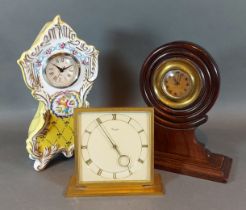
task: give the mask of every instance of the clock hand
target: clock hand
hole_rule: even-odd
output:
[[[120,152],[118,147],[106,129],[103,125],[100,124],[102,123],[97,121],[99,126],[102,130],[110,142],[113,146],[113,149],[115,149],[119,156],[118,161],[119,165],[120,165],[124,167],[129,167],[130,161],[130,160],[129,156],[125,155],[122,155],[121,152]]]
[[[62,69],[63,71],[71,67],[72,66],[74,65],[70,65],[70,66],[63,68]]]
[[[175,85],[177,85],[177,87],[180,83],[180,81],[181,77],[179,76],[181,76],[180,73],[177,72],[175,76],[174,75]]]
[[[178,85],[178,82],[175,74],[173,78],[175,85]]]
[[[129,170],[130,159],[129,156],[125,155],[120,155],[118,159],[118,162],[120,166],[124,167],[128,167]]]
[[[106,136],[108,140],[109,140],[113,147],[117,152],[121,157],[121,154],[118,148],[118,147],[112,138],[103,125],[100,125],[102,124],[98,122],[99,127],[100,127]]]
[[[178,83],[180,84],[182,74],[181,76],[180,72],[178,78]]]
[[[52,65],[59,69],[60,72],[63,72],[63,68],[61,68],[58,66],[52,63]]]

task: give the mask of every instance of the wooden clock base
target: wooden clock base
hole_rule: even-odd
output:
[[[173,172],[187,175],[218,182],[227,182],[229,175],[232,162],[232,159],[226,156],[212,153],[205,148],[204,145],[198,142],[195,136],[195,129],[187,130],[175,130],[163,127],[155,123],[155,168],[162,169]]]
[[[81,187],[76,186],[76,177],[72,176],[70,180],[66,191],[65,194],[66,197],[73,197],[94,196],[113,196],[126,195],[124,196],[133,195],[163,195],[164,191],[162,183],[160,174],[156,173],[155,174],[154,179],[154,183],[155,184],[146,186],[140,185],[131,185],[133,184],[118,186],[120,185],[109,185],[99,186]]]

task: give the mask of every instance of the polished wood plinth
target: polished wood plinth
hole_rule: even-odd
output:
[[[226,156],[212,153],[204,147],[204,145],[198,142],[195,136],[195,129],[185,130],[176,130],[165,128],[155,123],[155,168],[167,170],[172,172],[179,173],[196,177],[210,180],[220,182],[227,182],[232,162],[232,159]]]
[[[76,177],[72,176],[70,180],[66,191],[65,194],[66,197],[72,197],[93,196],[115,196],[122,195],[126,196],[131,195],[163,195],[164,191],[160,174],[156,173],[155,172],[154,179],[154,184],[152,185],[137,185],[133,184],[121,185],[115,185],[111,184],[100,186],[101,185],[85,187],[77,186],[76,185]]]

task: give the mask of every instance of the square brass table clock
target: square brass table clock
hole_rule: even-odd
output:
[[[81,108],[75,110],[75,174],[71,179],[67,189],[66,196],[71,197],[75,196],[110,195],[123,195],[146,194],[162,194],[162,187],[160,175],[154,172],[154,153],[153,108]]]
[[[84,41],[79,39],[74,31],[69,25],[62,21],[60,17],[56,16],[53,20],[45,25],[34,42],[30,49],[23,53],[18,62],[21,68],[24,80],[27,86],[31,91],[33,97],[39,101],[39,106],[30,126],[26,143],[26,147],[30,158],[34,160],[34,168],[38,171],[44,169],[51,159],[60,153],[67,157],[71,157],[73,154],[74,146],[73,109],[77,107],[87,107],[89,104],[86,98],[97,76],[98,70],[98,52],[93,46],[87,45]]]
[[[216,101],[219,90],[220,80],[218,68],[214,60],[204,49],[197,45],[189,42],[183,42],[179,41],[166,44],[153,51],[147,58],[144,63],[142,68],[140,80],[142,94],[147,104],[155,108],[155,165],[157,168],[220,182],[226,182],[228,178],[231,166],[232,159],[226,156],[209,152],[204,146],[197,141],[195,134],[195,128],[207,121],[207,113]]]

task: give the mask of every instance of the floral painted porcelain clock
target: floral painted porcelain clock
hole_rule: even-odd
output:
[[[86,99],[96,77],[98,72],[98,52],[93,46],[87,45],[84,41],[79,39],[73,29],[67,24],[61,20],[60,16],[56,16],[53,20],[45,25],[34,42],[30,49],[23,53],[18,63],[21,68],[24,80],[27,86],[31,91],[33,97],[39,101],[39,106],[30,126],[26,143],[26,147],[30,158],[34,160],[34,169],[38,171],[44,169],[50,161],[53,158],[60,153],[69,158],[73,155],[74,147],[74,141],[73,114],[74,108],[81,107],[88,107],[89,103]]]

